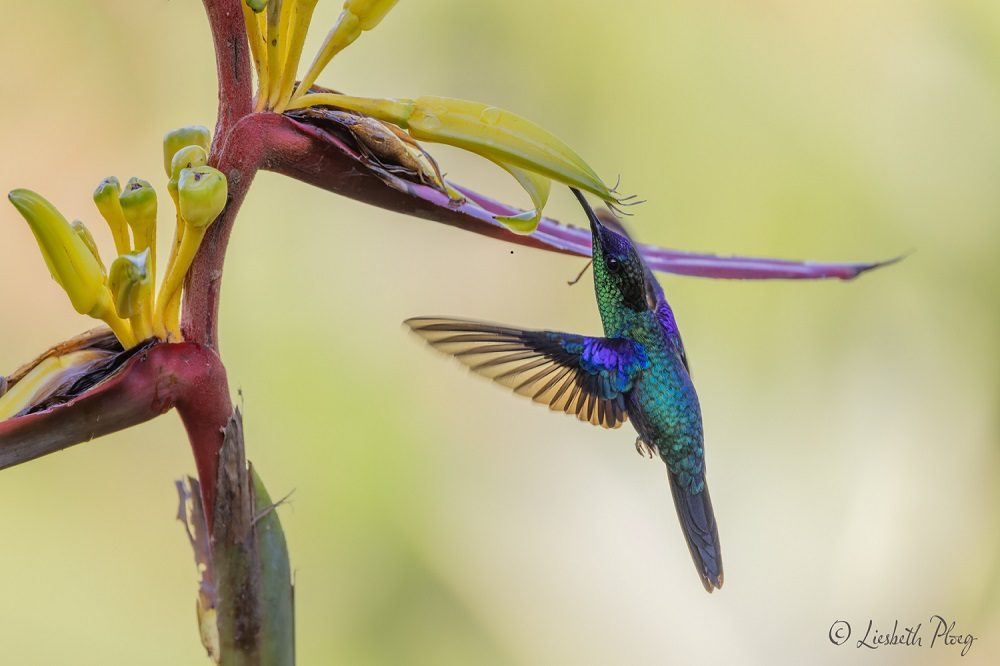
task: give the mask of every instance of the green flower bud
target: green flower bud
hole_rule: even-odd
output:
[[[155,238],[157,207],[157,199],[155,191],[151,185],[146,181],[133,177],[128,182],[119,199],[124,216],[132,230],[136,249],[141,250],[151,246]]]
[[[52,276],[67,294],[77,312],[98,317],[104,315],[110,305],[110,296],[104,283],[105,277],[104,271],[95,256],[55,207],[41,196],[29,190],[18,189],[10,192],[8,198],[29,224]]]
[[[176,181],[179,177],[181,169],[192,168],[206,165],[208,160],[208,154],[203,146],[191,145],[183,148],[176,152],[171,163],[170,174],[170,178]]]
[[[267,7],[268,0],[245,0],[246,6],[251,9],[255,13],[261,13]]]
[[[175,129],[165,134],[163,141],[164,166],[167,177],[171,176],[171,166],[174,155],[183,148],[194,145],[202,147],[206,152],[209,148],[211,139],[210,131],[205,126],[193,125]]]
[[[186,168],[190,168],[207,165],[208,156],[207,153],[201,146],[194,145],[187,146],[177,151],[171,163],[170,174],[170,179],[168,182],[168,190],[176,205],[177,201],[177,185],[180,171]]]
[[[121,193],[120,183],[116,177],[112,176],[103,180],[95,190],[93,194],[94,201],[100,213],[107,223],[113,236],[117,253],[122,254],[129,252],[131,248],[128,225],[122,212],[119,197]]]
[[[178,194],[180,215],[188,226],[195,228],[205,228],[215,221],[225,206],[228,193],[227,180],[224,174],[212,167],[201,166],[181,170],[178,180]]]
[[[71,227],[76,235],[79,237],[91,252],[101,267],[102,271],[105,271],[105,267],[96,244],[92,235],[89,230],[81,220],[75,220],[71,223]]]

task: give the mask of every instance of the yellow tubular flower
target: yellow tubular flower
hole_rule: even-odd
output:
[[[131,244],[128,225],[120,206],[119,197],[121,193],[121,187],[117,178],[113,176],[103,180],[94,191],[93,198],[98,209],[110,228],[115,244],[117,254],[124,254],[131,251]]]
[[[109,352],[98,350],[83,350],[69,353],[61,356],[51,356],[41,361],[5,393],[0,398],[0,421],[8,419],[25,409],[39,403],[60,386],[74,380],[76,376],[89,369],[94,361],[109,356]]]
[[[180,295],[181,286],[208,228],[221,213],[226,204],[228,193],[226,176],[219,171],[207,165],[180,170],[177,189],[180,215],[185,227],[180,247],[173,267],[165,277],[157,297],[154,321],[167,322],[166,311],[169,304]],[[179,339],[179,330],[167,329],[168,336]]]
[[[245,26],[258,80],[257,93],[257,111],[262,110],[268,96],[264,94],[269,88],[269,76],[266,43],[265,37],[261,30],[258,17],[267,3],[246,0],[242,5]]]
[[[281,23],[284,12],[282,7],[286,4],[284,0],[268,0],[266,11],[266,47],[269,77],[268,87],[259,91],[258,95],[266,101],[270,99],[272,94],[277,95],[276,87],[280,85],[280,81],[283,64],[282,53],[285,47],[284,37],[281,33]]]
[[[168,189],[176,210],[176,223],[175,234],[167,264],[163,272],[165,276],[171,273],[176,262],[176,257],[182,243],[185,227],[180,213],[177,188],[180,173],[183,169],[207,165],[207,154],[204,149],[197,145],[190,145],[176,152],[172,161]],[[155,334],[160,338],[165,339],[169,330],[179,330],[180,294],[178,290],[163,311],[163,319],[154,316],[153,325]]]
[[[459,99],[426,96],[414,99],[384,99],[362,98],[329,93],[307,95],[292,102],[290,108],[323,105],[345,109],[374,117],[406,129],[414,139],[447,144],[470,151],[503,166],[519,168],[595,194],[605,201],[615,203],[615,195],[586,162],[566,144],[545,129],[522,117],[497,107]],[[538,187],[526,187],[530,195]]]
[[[362,32],[373,29],[395,5],[398,0],[347,0],[335,24],[326,37],[311,66],[292,96],[293,100],[307,93],[320,74],[333,57],[356,40]]]
[[[135,344],[130,326],[115,315],[110,293],[105,283],[105,274],[100,264],[88,247],[54,206],[37,194],[29,190],[19,189],[9,193],[8,198],[29,224],[52,276],[68,295],[75,311],[105,321],[112,329],[126,348]]]
[[[119,199],[124,216],[132,231],[136,250],[152,249],[153,263],[155,267],[155,252],[157,201],[155,190],[147,181],[133,177],[128,182]]]
[[[142,291],[144,322],[141,333],[152,333],[152,314],[154,310],[154,297],[156,274],[156,236],[157,196],[152,186],[146,181],[133,177],[128,182],[120,198],[122,209],[128,223],[132,230],[136,252],[149,249],[148,266],[148,280]]]
[[[157,199],[155,190],[147,181],[134,177],[127,182],[125,189],[119,199],[124,216],[132,231],[134,242],[135,250],[139,251],[149,248],[151,271],[155,280],[156,252],[156,233]]]
[[[120,256],[112,263],[108,278],[108,285],[112,294],[117,314],[124,319],[129,319],[134,332],[140,341],[153,336],[151,307],[146,297],[151,287],[150,262],[150,252],[148,248],[140,252]]]
[[[282,83],[288,64],[288,56],[290,48],[289,38],[291,33],[293,11],[295,4],[294,0],[280,0],[280,12],[277,37],[277,44],[279,60],[278,71],[269,78],[269,85],[268,106],[273,109],[278,105],[281,92]]]
[[[318,0],[294,0],[291,24],[288,36],[288,49],[282,74],[279,93],[277,101],[273,106],[278,113],[282,112],[291,97],[304,43],[316,4]]]

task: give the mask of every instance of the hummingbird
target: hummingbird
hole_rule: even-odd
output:
[[[538,402],[603,428],[618,428],[629,419],[637,433],[636,448],[640,454],[657,455],[666,464],[668,480],[680,525],[703,586],[710,593],[724,584],[718,529],[706,481],[702,416],[699,403],[675,317],[662,288],[618,221],[603,223],[578,189],[571,188],[588,216],[592,237],[592,258],[596,299],[605,334],[601,338],[562,332],[516,328],[498,324],[453,318],[420,317],[403,322],[438,351],[452,355],[472,370]]]

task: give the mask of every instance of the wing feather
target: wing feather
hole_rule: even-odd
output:
[[[414,318],[404,322],[437,350],[455,357],[470,369],[554,410],[574,415],[581,420],[607,428],[617,428],[627,420],[623,394],[649,364],[643,348],[636,343],[622,339],[590,338],[578,335],[548,331],[524,330],[488,323],[446,318]]]

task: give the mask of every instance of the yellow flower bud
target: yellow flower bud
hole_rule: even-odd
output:
[[[121,193],[121,187],[117,178],[113,176],[105,179],[98,185],[93,194],[94,201],[100,213],[107,223],[113,236],[117,253],[123,254],[131,251],[131,244],[127,222],[122,212],[119,197]]]
[[[185,168],[190,168],[198,166],[203,166],[207,164],[208,156],[204,148],[200,146],[193,145],[182,148],[175,154],[170,167],[167,189],[174,203],[175,207],[178,205],[177,192],[177,187],[180,171]]]
[[[119,199],[124,216],[132,230],[137,251],[150,246],[151,238],[155,238],[155,232],[157,209],[157,198],[154,188],[146,181],[133,177],[128,182]]]
[[[208,156],[204,147],[196,145],[191,145],[178,150],[175,154],[171,162],[169,175],[171,180],[176,181],[179,177],[181,169],[192,168],[206,165],[208,160]]]
[[[226,205],[228,193],[227,179],[223,173],[207,165],[181,169],[177,185],[179,211],[183,226],[177,251],[173,256],[157,297],[153,321],[154,329],[158,332],[165,331],[170,338],[180,339],[180,332],[176,325],[176,314],[184,279],[197,253],[208,227],[215,221]]]

